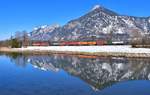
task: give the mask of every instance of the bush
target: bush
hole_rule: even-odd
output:
[[[11,42],[11,47],[14,48],[20,48],[21,46],[19,42],[18,43],[17,39],[12,39]]]

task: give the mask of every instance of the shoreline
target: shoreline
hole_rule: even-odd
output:
[[[112,57],[120,57],[137,58],[150,58],[150,49],[144,48],[131,48],[131,46],[50,46],[46,47],[35,47],[19,48],[0,48],[0,52],[7,53],[17,53],[38,54],[63,54],[80,55],[86,55],[95,56]]]

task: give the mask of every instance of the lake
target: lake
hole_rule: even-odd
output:
[[[73,55],[53,54],[45,55],[35,54],[27,55],[12,53],[14,54],[2,54],[1,52],[0,57],[0,95],[150,95],[150,59],[144,58],[133,58],[101,57],[93,56],[77,55]]]

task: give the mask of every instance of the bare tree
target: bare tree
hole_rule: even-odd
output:
[[[142,44],[142,35],[140,30],[135,28],[136,29],[132,29],[130,30],[131,38],[131,44],[133,45],[137,45]]]
[[[25,47],[28,46],[29,42],[29,39],[27,31],[23,30],[25,31],[18,31],[15,33],[15,37],[19,43],[20,48],[21,47]]]
[[[15,36],[15,38],[19,44],[19,47],[22,47],[22,37],[23,35],[21,31],[16,31]]]
[[[22,44],[23,42],[23,47],[27,47],[29,44],[29,39],[27,31],[23,31],[23,40]]]

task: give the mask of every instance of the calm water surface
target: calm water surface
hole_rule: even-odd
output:
[[[81,56],[59,55],[33,55],[11,54],[0,54],[0,95],[150,95],[150,59],[141,59],[115,58],[116,57],[110,58],[90,56]]]

